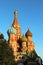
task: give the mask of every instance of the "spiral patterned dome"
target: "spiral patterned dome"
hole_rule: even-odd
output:
[[[17,30],[15,28],[11,27],[8,31],[9,34],[16,34],[17,32]]]

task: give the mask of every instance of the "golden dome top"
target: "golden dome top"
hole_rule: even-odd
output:
[[[27,38],[24,36],[22,36],[22,40],[21,38],[22,42],[27,42]]]
[[[17,9],[15,12],[14,10],[14,15],[16,19],[18,14],[18,13]]]

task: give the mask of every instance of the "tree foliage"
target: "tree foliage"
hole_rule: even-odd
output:
[[[4,36],[0,31],[0,39],[3,39],[4,37]]]
[[[11,48],[9,47],[9,43],[3,38],[4,39],[0,39],[0,65],[14,65],[15,64],[14,59],[13,52]]]

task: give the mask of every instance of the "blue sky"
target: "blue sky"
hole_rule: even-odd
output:
[[[7,30],[9,29],[13,22],[14,16],[14,10],[17,10],[18,12],[18,21],[21,27],[22,34],[25,34],[28,29],[29,28],[33,35],[33,38],[32,38],[35,44],[35,49],[38,55],[41,56],[42,60],[43,58],[43,0],[0,0],[0,33],[1,31],[4,35],[5,39],[9,40],[8,39]]]

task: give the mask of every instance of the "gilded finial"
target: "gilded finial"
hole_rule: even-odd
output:
[[[14,15],[16,19],[18,14],[18,13],[17,9],[15,12],[14,10]]]

